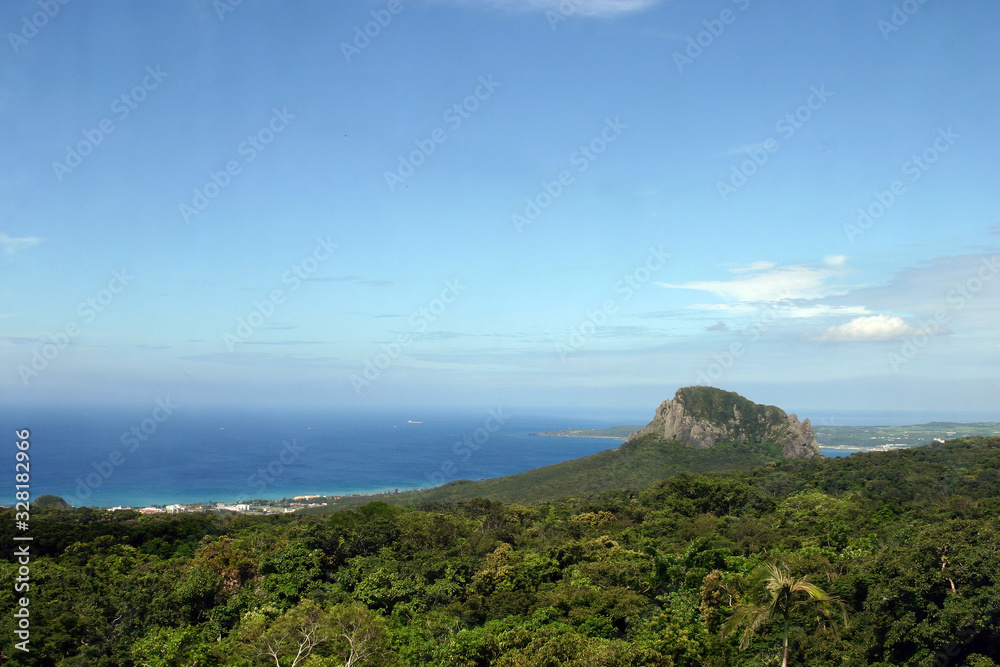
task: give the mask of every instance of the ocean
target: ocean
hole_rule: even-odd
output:
[[[405,413],[214,411],[177,410],[167,416],[168,405],[157,410],[43,411],[21,413],[14,427],[30,429],[31,485],[33,498],[45,493],[61,496],[72,505],[102,507],[205,502],[232,502],[254,498],[278,499],[302,495],[340,495],[426,488],[458,479],[476,480],[501,476],[592,454],[619,445],[617,440],[585,438],[541,437],[532,433],[569,428],[596,428],[621,423],[595,419],[512,415],[502,408],[462,413],[415,411]]]
[[[538,436],[533,433],[571,428],[598,428],[627,423],[645,423],[648,419],[629,413],[600,419],[561,415],[517,415],[500,408],[462,412],[427,411],[236,411],[181,409],[165,404],[146,408],[106,410],[30,410],[4,414],[3,424],[30,430],[31,497],[46,493],[64,497],[71,505],[107,507],[217,501],[226,503],[255,498],[278,499],[302,495],[340,495],[426,488],[458,479],[476,480],[507,475],[591,454],[619,445],[619,440]],[[957,421],[974,421],[967,415],[911,415],[903,413],[829,414],[814,423],[841,424],[903,424],[950,418]],[[851,450],[825,450],[826,456],[845,456]]]

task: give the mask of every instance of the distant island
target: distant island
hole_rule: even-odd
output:
[[[597,438],[603,438],[625,440],[632,434],[640,430],[644,426],[640,425],[624,425],[595,429],[571,429],[529,434],[531,435],[559,437],[574,437]]]

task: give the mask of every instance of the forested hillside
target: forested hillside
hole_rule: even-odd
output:
[[[721,443],[710,449],[693,448],[676,441],[667,441],[652,435],[646,435],[598,453],[502,477],[477,481],[461,480],[425,490],[402,492],[387,499],[390,503],[410,505],[432,502],[462,502],[482,497],[514,503],[531,504],[625,488],[645,488],[657,481],[684,471],[701,473],[748,468],[782,460],[781,446],[774,443]],[[361,500],[348,498],[310,512],[321,513],[347,505],[355,508]]]
[[[376,503],[329,515],[264,518],[204,515],[144,516],[135,513],[56,508],[33,509],[29,592],[3,587],[3,608],[13,610],[22,595],[30,598],[30,653],[13,649],[17,618],[3,615],[3,664],[80,666],[339,665],[531,666],[723,666],[780,665],[787,626],[788,664],[815,667],[987,667],[1000,664],[1000,438],[969,438],[924,448],[823,460],[793,461],[726,473],[676,475],[646,488],[630,488],[533,505],[506,504],[487,499],[404,507]],[[8,583],[18,577],[18,560],[9,548],[0,566]],[[12,545],[13,510],[7,509],[1,527]]]

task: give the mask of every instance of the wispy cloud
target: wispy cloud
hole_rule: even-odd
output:
[[[671,335],[671,332],[664,330],[641,326],[620,325],[618,326],[607,326],[598,328],[595,333],[589,336],[595,338],[626,339],[643,338],[650,338],[661,340]]]
[[[824,264],[829,267],[846,267],[847,257],[843,255],[829,255],[824,260]]]
[[[560,6],[569,5],[575,7],[573,14],[597,17],[608,17],[643,10],[659,4],[662,0],[425,0],[432,4],[451,4],[466,7],[476,7],[497,8],[516,12],[545,11],[560,11]]]
[[[415,340],[426,341],[451,341],[461,339],[485,339],[512,340],[524,342],[549,342],[549,338],[537,333],[518,331],[520,332],[476,332],[462,331],[443,330],[439,331],[430,331],[422,333],[408,333]],[[397,335],[407,333],[400,330]],[[378,341],[387,343],[391,341]]]
[[[354,368],[354,362],[346,362],[338,357],[295,354],[269,353],[240,353],[220,352],[198,355],[183,356],[178,358],[189,361],[211,362],[239,366],[270,368]]]
[[[844,324],[827,328],[824,333],[817,337],[817,340],[832,342],[861,341],[887,341],[903,339],[915,333],[916,329],[909,325],[901,317],[882,314],[856,318]]]
[[[240,344],[244,345],[324,345],[328,343],[324,341],[290,340],[282,340],[278,341],[245,341]]]
[[[44,342],[43,338],[17,336],[0,336],[0,340],[14,344],[32,344]]]
[[[830,282],[848,272],[845,258],[838,256],[827,259],[823,266],[796,265],[781,266],[773,262],[759,261],[747,266],[729,269],[736,276],[729,280],[690,281],[679,284],[658,282],[654,284],[670,289],[682,289],[708,292],[729,301],[747,304],[787,301],[794,299],[811,300],[848,292],[848,287]]]
[[[649,319],[674,318],[678,319],[689,318],[692,316],[688,311],[680,309],[675,310],[661,311],[655,311],[638,313],[634,316],[638,318]]]
[[[393,281],[364,278],[363,276],[352,275],[347,276],[333,277],[309,277],[304,280],[308,281],[325,282],[349,282],[357,284],[375,287],[382,287],[391,285]]]
[[[998,263],[996,253],[977,253],[972,254],[937,257],[900,270],[885,283],[861,287],[847,294],[823,299],[822,303],[831,305],[866,304],[874,313],[883,312],[898,314],[909,319],[930,317],[941,308],[953,309],[958,288],[981,279],[979,272]],[[975,295],[962,301],[963,320],[968,324],[973,314],[986,320],[992,317],[994,324],[1000,308],[997,299],[993,297],[995,280],[979,283],[982,289]]]
[[[719,313],[736,315],[757,313],[763,310],[772,310],[778,312],[782,317],[793,318],[810,318],[853,315],[866,315],[872,313],[866,306],[836,306],[824,304],[806,304],[800,300],[780,300],[771,302],[749,302],[726,304],[695,304],[689,307],[696,310],[714,311]]]
[[[0,233],[0,247],[8,254],[12,254],[22,249],[36,245],[40,243],[43,239],[36,237],[11,237],[4,233]]]

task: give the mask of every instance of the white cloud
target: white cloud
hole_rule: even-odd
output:
[[[916,333],[915,329],[904,321],[901,317],[880,314],[866,317],[858,317],[844,324],[830,327],[821,335],[816,338],[821,341],[881,341],[898,340]]]
[[[752,263],[746,267],[730,269],[730,272],[738,274],[743,273],[766,270],[777,266],[777,263],[768,261],[758,261]]]
[[[744,267],[729,270],[738,276],[730,280],[702,281],[691,281],[681,284],[655,283],[670,289],[685,289],[710,292],[724,299],[744,303],[776,302],[792,299],[815,299],[847,292],[844,287],[829,284],[830,280],[847,271],[846,260],[821,267],[798,265],[780,266],[773,262],[759,261]]]
[[[831,255],[824,258],[824,263],[826,266],[833,267],[837,268],[846,266],[847,257],[842,255]]]
[[[868,315],[871,311],[863,306],[835,306],[818,304],[814,305],[803,305],[790,301],[778,301],[773,303],[695,304],[689,307],[692,309],[713,311],[737,315],[742,314],[756,313],[766,310],[772,310],[784,317],[795,318],[806,318],[853,315]]]
[[[834,306],[819,304],[814,305],[804,306],[791,305],[782,312],[788,317],[797,318],[806,318],[849,315],[867,315],[871,312],[867,307],[861,306]]]
[[[42,239],[35,237],[12,238],[8,236],[4,233],[0,233],[0,246],[6,253],[11,254],[20,250],[40,243]]]
[[[434,0],[438,2],[448,2],[465,6],[484,6],[493,7],[515,11],[552,11],[559,12],[561,7],[574,7],[572,14],[598,17],[610,16],[642,10],[658,4],[661,0]]]

